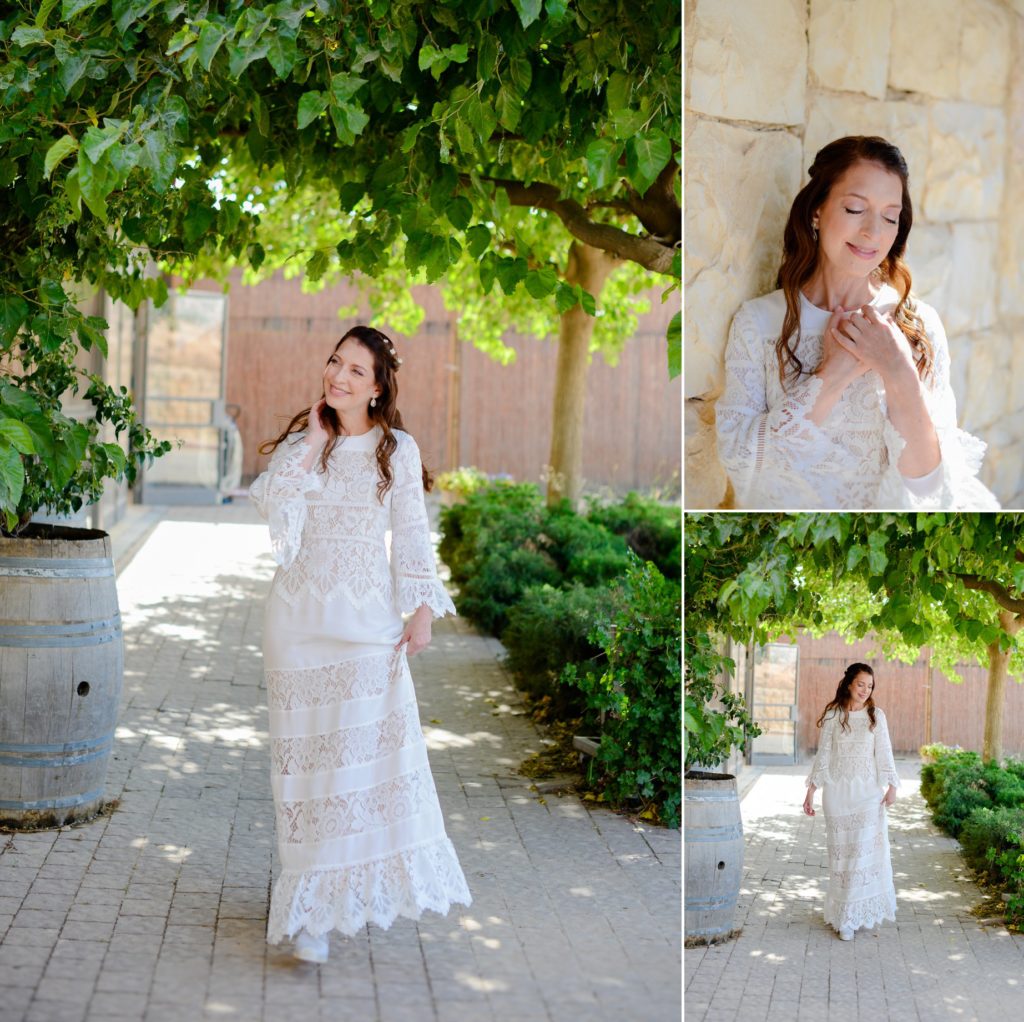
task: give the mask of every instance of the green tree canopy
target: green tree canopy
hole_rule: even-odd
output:
[[[430,282],[473,268],[483,293],[524,294],[556,315],[580,306],[593,315],[594,297],[562,273],[566,246],[553,251],[550,232],[523,228],[517,210],[538,210],[569,239],[667,278],[674,288],[679,278],[680,21],[678,7],[664,0],[623,4],[617,0],[363,0],[284,0],[269,4],[159,0],[45,0],[40,4],[4,7],[0,34],[0,357],[29,368],[73,344],[102,344],[101,325],[80,314],[68,294],[68,282],[85,280],[134,307],[147,298],[162,303],[167,282],[149,271],[152,262],[188,270],[230,259],[260,268],[274,240],[262,229],[259,196],[280,191],[295,195],[294,216],[309,189],[334,197],[327,216],[340,224],[336,236],[323,232],[313,251],[304,241],[304,270],[314,280],[331,268],[375,277],[400,264]],[[9,469],[1,497],[8,507],[25,454],[0,435],[0,463]],[[670,365],[679,371],[679,315],[669,331]],[[17,381],[31,390],[31,371]]]

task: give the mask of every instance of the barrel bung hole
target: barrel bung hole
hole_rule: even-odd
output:
[[[719,861],[717,865],[717,869],[722,871],[725,867],[725,862],[723,861]]]
[[[90,689],[90,685],[87,681],[83,681],[78,684],[77,689],[77,694],[84,697],[89,694]]]

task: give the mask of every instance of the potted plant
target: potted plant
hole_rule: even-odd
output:
[[[35,311],[22,295],[0,297],[0,498],[0,663],[0,825],[18,828],[54,826],[92,815],[100,808],[120,696],[123,654],[111,545],[107,533],[31,521],[43,508],[52,516],[72,513],[100,498],[106,479],[134,481],[140,465],[168,452],[170,443],[156,440],[138,421],[126,388],[117,391],[76,365],[79,346],[87,350],[95,343],[105,354],[104,320],[85,316],[63,302],[60,316]],[[89,421],[76,421],[62,411],[62,396],[81,391],[96,411]],[[63,290],[51,282],[54,302]]]
[[[742,823],[735,775],[715,769],[728,760],[733,750],[762,733],[746,709],[742,696],[730,690],[722,679],[734,671],[734,662],[720,652],[713,637],[706,633],[687,633],[685,643],[684,764],[685,935],[688,944],[712,943],[729,938],[733,933],[732,924],[741,881],[744,848]]]

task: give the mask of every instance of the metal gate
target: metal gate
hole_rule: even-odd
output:
[[[751,764],[791,764],[796,762],[796,737],[798,674],[798,649],[796,645],[773,643],[753,649],[753,694],[752,713],[763,733],[751,743]]]

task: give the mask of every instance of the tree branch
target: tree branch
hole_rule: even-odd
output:
[[[971,574],[958,574],[954,573],[954,577],[959,578],[967,589],[987,592],[992,595],[998,604],[1006,610],[1019,614],[1024,614],[1024,599],[1012,597],[1006,587],[997,582],[987,579],[983,579]]]
[[[653,238],[637,236],[610,225],[598,223],[588,218],[585,208],[573,199],[559,199],[559,190],[550,184],[538,182],[528,185],[512,180],[485,177],[481,178],[504,188],[512,205],[546,209],[559,217],[569,232],[577,239],[594,248],[602,250],[619,259],[628,259],[657,273],[670,275],[674,252],[673,247]]]

